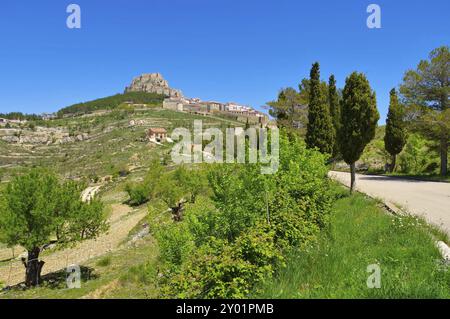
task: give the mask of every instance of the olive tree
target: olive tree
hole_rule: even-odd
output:
[[[25,283],[28,287],[38,285],[41,281],[41,272],[45,262],[39,259],[39,255],[46,246],[52,243],[62,245],[69,245],[87,239],[94,238],[107,229],[107,225],[104,214],[103,205],[100,201],[94,199],[89,202],[82,202],[80,195],[83,186],[72,181],[60,182],[55,174],[43,169],[36,168],[23,175],[15,177],[10,181],[1,195],[0,206],[0,230],[2,234],[2,238],[9,246],[20,245],[26,249],[28,256],[22,259],[25,269]]]

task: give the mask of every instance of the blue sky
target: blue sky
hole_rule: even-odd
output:
[[[289,86],[296,87],[302,78],[307,77],[312,63],[319,60],[323,80],[334,72],[339,87],[343,87],[347,75],[355,70],[365,73],[376,93],[383,124],[387,111],[389,90],[399,84],[405,70],[413,67],[434,48],[450,43],[449,0],[416,1],[412,0],[353,0],[349,1],[321,0],[310,1],[294,0],[239,0],[53,0],[26,1],[20,0],[3,0],[0,9],[0,112],[19,111],[31,113],[55,111],[64,106],[121,92],[133,77],[142,73],[161,72],[173,88],[181,89],[186,96],[223,101],[234,101],[258,107],[275,98],[281,88]],[[66,28],[66,7],[71,3],[80,4],[82,12],[82,29],[76,30]],[[380,4],[382,12],[382,29],[368,29],[366,8],[371,3]]]

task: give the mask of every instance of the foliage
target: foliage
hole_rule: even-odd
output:
[[[317,243],[301,250],[292,250],[286,257],[287,266],[272,279],[265,282],[260,290],[255,292],[251,297],[269,299],[278,298],[287,299],[296,298],[300,299],[311,298],[315,299],[330,298],[450,298],[450,270],[441,259],[440,253],[435,246],[434,240],[430,235],[425,221],[412,216],[394,216],[387,214],[378,207],[377,203],[360,194],[342,197],[335,202],[329,226]],[[379,264],[381,271],[381,289],[368,289],[367,280],[371,273],[367,271],[368,265]]]
[[[341,126],[340,118],[341,116],[340,104],[340,100],[338,92],[336,86],[336,81],[334,75],[331,75],[329,79],[328,90],[328,102],[334,130],[335,141],[333,146],[333,150],[332,154],[335,159],[339,154],[338,132]]]
[[[441,159],[441,167],[440,171],[441,175],[446,175],[448,162],[448,147],[450,139],[450,117],[448,114],[448,103],[450,91],[449,79],[450,75],[450,52],[448,46],[442,46],[432,51],[429,56],[429,60],[421,60],[416,69],[417,70],[410,70],[406,72],[400,90],[407,105],[414,112],[412,117],[414,130],[435,141],[439,147]]]
[[[161,179],[163,172],[163,167],[158,159],[153,159],[150,164],[147,174],[142,183],[129,183],[125,185],[125,191],[129,194],[129,199],[128,203],[133,206],[138,206],[143,204],[154,198],[157,191],[157,186]]]
[[[356,162],[360,157],[366,145],[372,140],[375,135],[375,131],[379,115],[376,105],[376,99],[375,94],[372,90],[369,83],[364,74],[353,72],[350,76],[346,78],[346,82],[343,94],[341,120],[342,126],[339,132],[340,149],[346,163],[350,164]]]
[[[293,247],[302,247],[314,241],[319,233],[327,224],[327,218],[331,205],[331,195],[326,175],[325,156],[316,151],[308,148],[294,135],[289,139],[286,134],[282,134],[280,149],[280,168],[274,176],[260,175],[260,166],[255,164],[241,165],[210,165],[208,171],[208,186],[211,190],[211,196],[207,192],[199,195],[194,202],[187,203],[182,221],[168,224],[157,231],[163,265],[160,283],[162,297],[199,298],[243,298],[249,295],[257,283],[262,282],[273,275],[284,263],[284,254]],[[189,175],[196,175],[197,171],[191,171]]]
[[[39,120],[42,118],[38,115],[34,114],[25,114],[21,112],[12,112],[8,113],[0,113],[0,118],[3,118],[11,120],[19,120],[23,121],[25,120],[30,121],[34,121]]]
[[[270,107],[269,114],[277,120],[277,125],[286,129],[292,129],[300,131],[298,132],[303,132],[303,128],[306,127],[307,121],[307,103],[303,97],[293,88],[288,88],[281,90],[276,101],[272,101],[267,103]]]
[[[123,103],[130,102],[136,104],[150,104],[152,105],[161,104],[165,96],[154,93],[138,92],[129,92],[122,94],[117,94],[112,96],[99,99],[87,102],[75,104],[71,106],[65,107],[58,111],[58,116],[62,116],[66,114],[74,114],[87,113],[99,110],[111,110],[121,108],[126,110],[130,108]]]
[[[37,258],[44,245],[48,244],[56,237],[56,243],[63,245],[71,244],[85,239],[94,238],[103,231],[107,229],[102,203],[95,199],[88,203],[81,202],[80,195],[82,185],[70,181],[60,182],[54,174],[43,169],[35,168],[26,174],[13,178],[2,193],[0,205],[0,229],[5,242],[10,246],[19,245],[25,248],[28,252],[28,260],[25,264],[27,272],[27,285],[35,285],[39,281],[40,273],[43,263],[38,262]]]
[[[201,169],[195,172],[192,171],[183,166],[179,166],[174,172],[166,172],[157,183],[155,192],[156,196],[162,200],[171,209],[174,221],[182,221],[184,206],[187,203],[194,203],[198,195],[199,194],[205,191],[206,185],[204,171]]]
[[[306,142],[309,148],[317,147],[322,153],[332,154],[335,141],[335,132],[330,114],[330,110],[327,101],[327,96],[322,93],[321,86],[319,65],[317,62],[313,64],[310,75],[310,86],[308,112],[308,121],[306,137]]]
[[[403,112],[399,103],[396,91],[393,88],[390,93],[390,102],[389,109],[386,122],[386,128],[384,140],[386,149],[392,157],[392,165],[391,170],[393,171],[395,167],[395,156],[401,152],[406,142],[406,129],[405,124],[403,118]]]
[[[428,165],[433,161],[432,156],[430,159],[430,150],[427,145],[428,145],[427,141],[418,134],[411,134],[408,139],[407,143],[403,151],[399,157],[399,164],[401,172],[407,174],[419,174],[424,173]]]
[[[102,258],[96,262],[96,265],[102,267],[106,267],[110,265],[111,263],[111,257],[109,256],[107,256]]]

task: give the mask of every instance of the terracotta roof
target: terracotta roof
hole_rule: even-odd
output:
[[[167,133],[166,129],[162,128],[151,128],[147,131],[150,133]]]

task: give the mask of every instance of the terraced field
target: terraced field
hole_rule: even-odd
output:
[[[113,112],[93,117],[80,117],[68,119],[60,119],[47,122],[47,126],[67,129],[74,136],[85,133],[90,137],[86,140],[63,144],[37,145],[11,144],[0,140],[0,176],[8,180],[11,174],[26,167],[38,166],[49,167],[56,170],[61,176],[74,179],[89,178],[94,181],[106,176],[116,177],[126,171],[145,168],[153,156],[162,156],[169,153],[170,144],[160,147],[149,144],[145,137],[146,130],[151,127],[164,127],[170,132],[177,127],[191,128],[195,119],[203,120],[203,126],[208,127],[212,126],[222,128],[230,126],[242,126],[242,123],[217,117],[206,117],[156,108],[137,110],[133,113],[123,112]],[[129,125],[132,120],[139,125]]]

